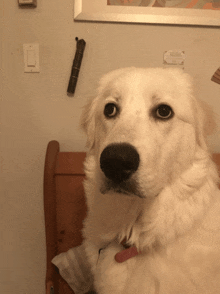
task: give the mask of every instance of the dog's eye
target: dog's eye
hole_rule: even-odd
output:
[[[155,113],[157,118],[162,119],[167,119],[172,118],[174,114],[172,108],[169,106],[165,104],[162,104],[158,106]]]
[[[111,118],[116,116],[118,112],[118,110],[117,106],[113,103],[109,103],[105,105],[104,114],[107,118]]]

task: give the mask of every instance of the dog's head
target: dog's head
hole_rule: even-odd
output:
[[[154,68],[148,69],[126,68],[110,72],[101,79],[97,97],[87,104],[82,115],[81,123],[87,134],[87,145],[89,149],[88,155],[93,156],[95,163],[93,172],[103,194],[112,192],[139,196],[143,198],[156,196],[164,186],[170,183],[192,164],[197,150],[207,150],[206,137],[212,127],[212,117],[207,118],[201,103],[197,101],[193,95],[191,78],[181,70]]]

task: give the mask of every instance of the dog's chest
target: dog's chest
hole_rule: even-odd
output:
[[[98,267],[96,282],[100,290],[98,293],[103,294],[113,293],[118,294],[137,294],[195,294],[218,294],[220,287],[220,220],[219,205],[214,204],[208,215],[204,219],[202,226],[177,240],[163,249],[152,253],[140,254],[120,264],[114,261],[114,256],[121,249],[116,247],[107,249],[104,253]]]
[[[185,243],[184,246],[175,247],[162,252],[150,254],[141,254],[120,264],[115,262],[112,258],[112,254],[114,255],[117,249],[110,248],[105,251],[98,269],[96,282],[100,291],[97,293],[104,294],[112,293],[121,294],[125,293],[130,294],[190,294],[217,294],[220,287],[220,273],[219,250],[214,250],[210,247],[201,245],[196,245],[185,248]]]

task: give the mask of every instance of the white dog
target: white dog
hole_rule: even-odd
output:
[[[206,137],[212,127],[211,117],[207,118],[203,107],[193,96],[190,76],[178,69],[149,69],[126,68],[112,71],[101,79],[97,97],[88,103],[82,116],[82,124],[87,134],[89,150],[85,162],[86,181],[85,186],[88,209],[88,214],[84,224],[85,247],[94,275],[96,292],[100,294],[215,294],[220,293],[220,193],[217,186],[218,173],[207,149]],[[120,244],[123,239],[127,239],[126,243],[136,250],[134,254]]]

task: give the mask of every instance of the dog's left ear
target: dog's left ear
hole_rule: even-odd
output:
[[[91,150],[94,146],[95,142],[95,113],[96,99],[92,99],[88,101],[86,105],[85,105],[81,115],[80,124],[82,128],[85,132],[87,136],[87,140],[86,147],[87,147]]]
[[[215,131],[217,126],[215,120],[215,116],[214,112],[210,106],[205,102],[201,100],[196,100],[195,103],[195,113],[196,111],[195,119],[195,123],[196,131],[197,141],[199,145],[203,150],[207,150],[208,149],[207,144],[207,136],[211,135]]]

